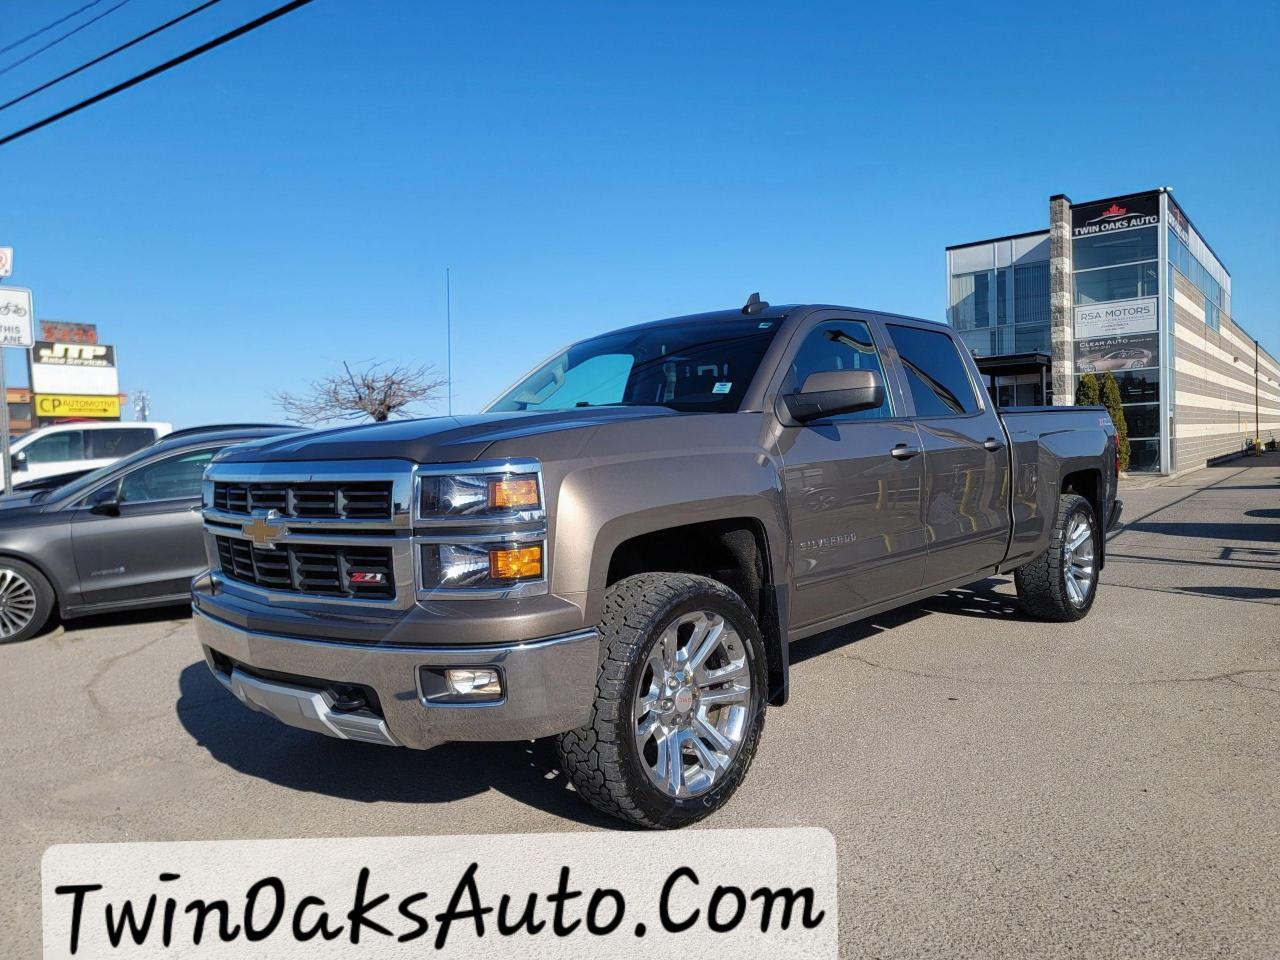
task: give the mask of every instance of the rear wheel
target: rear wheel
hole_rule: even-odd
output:
[[[599,810],[652,829],[678,827],[697,821],[724,805],[743,780],[754,755],[764,722],[766,675],[763,643],[756,622],[742,600],[725,585],[704,577],[680,574],[642,574],[619,582],[609,590],[600,626],[603,637],[602,661],[590,724],[559,736],[558,746],[563,767],[580,795]]]
[[[1093,510],[1088,500],[1076,494],[1065,494],[1060,497],[1055,527],[1047,550],[1034,560],[1015,571],[1015,583],[1022,606],[1028,613],[1041,619],[1062,622],[1076,621],[1087,615],[1096,597],[1101,536]]]
[[[8,558],[0,558],[0,643],[16,642],[28,639],[43,629],[51,615],[54,597],[52,589],[42,574],[28,564]]]

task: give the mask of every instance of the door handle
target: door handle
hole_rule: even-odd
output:
[[[992,453],[1003,448],[1003,443],[996,439],[989,436],[983,443],[983,448]]]
[[[893,458],[902,461],[908,460],[921,452],[921,448],[903,443],[899,443],[891,449],[890,454]]]

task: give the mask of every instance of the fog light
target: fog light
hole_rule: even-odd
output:
[[[462,668],[462,669],[445,669],[445,679],[451,696],[461,698],[482,700],[499,698],[502,694],[501,677],[496,669],[486,669]]]

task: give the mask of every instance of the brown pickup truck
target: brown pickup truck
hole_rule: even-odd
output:
[[[1094,604],[1108,529],[1119,517],[1115,431],[1102,407],[994,410],[969,354],[948,328],[916,319],[836,306],[771,306],[753,297],[744,308],[634,326],[579,342],[541,364],[478,415],[403,421],[264,439],[218,455],[204,476],[203,515],[211,570],[192,584],[198,636],[213,675],[246,705],[292,725],[339,738],[424,749],[444,742],[556,738],[565,770],[581,797],[608,813],[651,828],[685,825],[724,805],[746,774],[762,734],[766,707],[787,702],[789,643],[987,576],[1013,573],[1024,609],[1043,620],[1076,621]]]

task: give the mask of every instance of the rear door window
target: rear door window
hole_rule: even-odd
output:
[[[121,458],[144,448],[154,442],[154,430],[147,428],[108,428],[104,429],[86,431],[86,444],[88,448],[87,459]]]
[[[27,463],[36,464],[78,461],[84,459],[83,430],[69,430],[47,435],[32,442],[24,449]]]
[[[889,323],[887,329],[901,359],[918,417],[956,416],[976,412],[979,407],[970,377],[953,339],[948,334]]]

